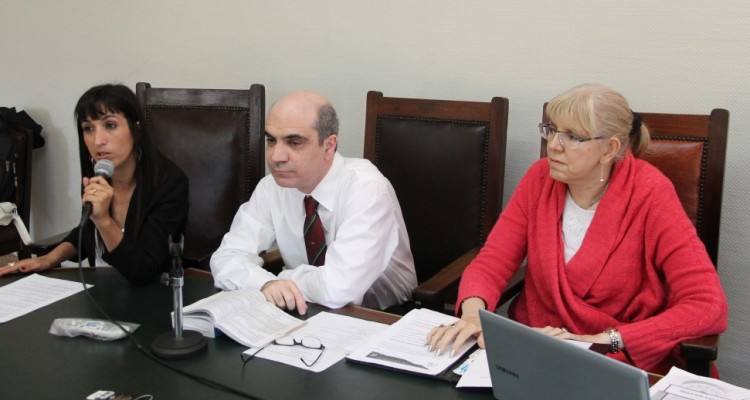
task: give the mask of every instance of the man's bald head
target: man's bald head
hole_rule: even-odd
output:
[[[301,125],[305,124],[318,132],[320,145],[329,136],[338,134],[338,120],[336,112],[331,103],[328,99],[318,93],[310,91],[295,91],[283,96],[273,105],[269,111],[267,122],[272,125],[284,125],[285,123],[293,122]]]

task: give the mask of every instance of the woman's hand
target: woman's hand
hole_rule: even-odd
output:
[[[449,350],[451,357],[470,337],[478,337],[478,343],[481,348],[484,348],[484,343],[478,311],[485,308],[485,304],[483,300],[479,298],[468,298],[462,304],[462,315],[461,320],[449,325],[442,325],[434,328],[428,333],[425,344],[429,345],[430,351],[436,350],[436,355],[444,354],[452,343]]]
[[[30,258],[9,263],[6,265],[0,268],[0,276],[19,272],[24,273],[43,271],[52,268],[53,264],[46,262],[45,257],[38,257],[36,258]]]
[[[83,205],[84,204],[89,201],[92,205],[92,210],[90,218],[96,225],[98,220],[99,221],[110,218],[109,211],[114,192],[113,188],[104,177],[96,176],[91,178],[84,177],[83,180],[84,192],[82,198]]]
[[[561,339],[581,341],[582,342],[606,344],[610,344],[611,342],[609,335],[605,332],[591,335],[586,334],[580,335],[569,332],[565,327],[559,327],[546,326],[542,328],[532,328],[541,332]]]

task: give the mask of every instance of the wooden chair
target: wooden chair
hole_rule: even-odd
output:
[[[454,302],[458,282],[465,267],[476,255],[497,219],[502,205],[508,106],[508,99],[496,97],[489,102],[474,102],[384,97],[380,92],[370,91],[367,96],[364,155],[390,180],[398,197],[405,221],[415,262],[419,285],[413,292],[413,299],[422,306],[446,312],[445,304]]]
[[[687,214],[696,227],[698,235],[705,245],[710,259],[718,267],[718,250],[725,161],[729,114],[727,110],[714,108],[709,115],[646,113],[640,113],[651,134],[651,141],[646,151],[641,157],[655,166],[670,179]],[[705,337],[683,341],[681,345],[681,353],[688,363],[687,368],[690,372],[709,377],[712,362],[716,360],[718,353],[718,334]],[[541,156],[546,156],[546,142],[542,139]],[[545,124],[547,121],[546,113],[543,113]],[[520,292],[520,287],[515,287],[516,292]]]
[[[688,216],[696,227],[698,235],[705,245],[709,256],[718,269],[718,254],[721,212],[729,113],[723,109],[715,109],[708,115],[641,113],[644,122],[649,128],[652,138],[651,143],[642,157],[660,169],[673,183],[682,204]],[[716,360],[718,353],[718,334],[705,337],[683,341],[681,345],[681,354],[688,362],[687,368],[690,372],[709,377],[712,362]]]
[[[255,83],[247,90],[152,88],[150,84],[142,82],[136,85],[136,94],[143,111],[146,125],[157,149],[179,166],[188,176],[190,186],[188,223],[185,237],[183,263],[186,268],[193,267],[208,269],[211,256],[228,230],[235,214],[241,204],[248,200],[255,187],[264,174],[264,133],[265,95],[264,86]]]

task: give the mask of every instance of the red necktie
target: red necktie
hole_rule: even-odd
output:
[[[305,196],[304,200],[304,204],[306,215],[303,232],[309,265],[319,266],[325,264],[325,255],[327,247],[325,240],[324,232],[322,223],[317,212],[318,202],[310,196]]]

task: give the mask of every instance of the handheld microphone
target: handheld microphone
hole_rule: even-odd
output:
[[[112,176],[114,172],[115,166],[111,161],[106,159],[102,159],[97,162],[94,166],[94,175],[102,177],[109,180]],[[90,217],[93,207],[91,202],[86,202],[83,207],[82,216],[79,226],[81,228],[86,224]]]

